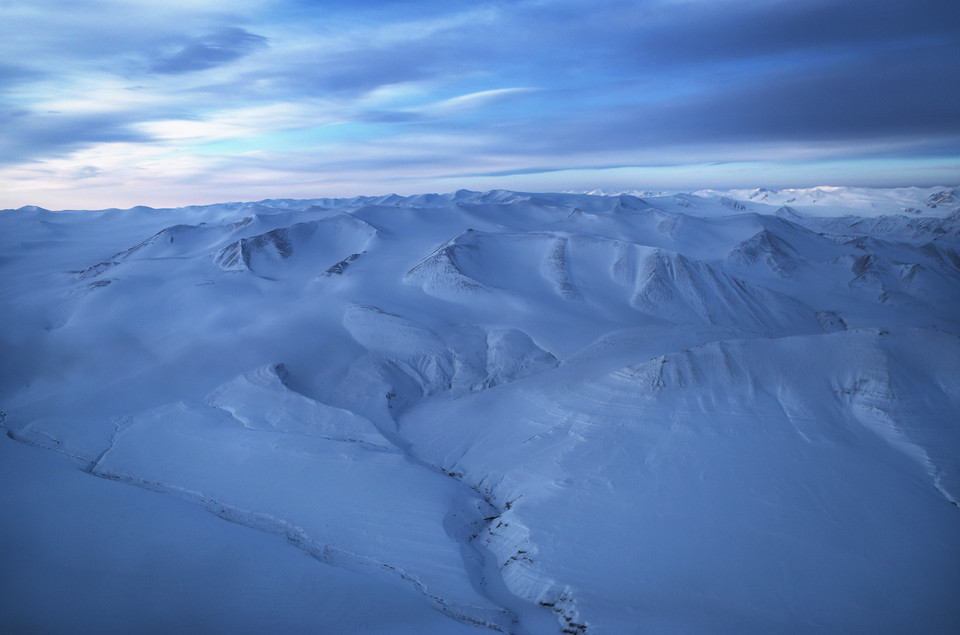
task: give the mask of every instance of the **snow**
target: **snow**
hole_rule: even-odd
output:
[[[75,461],[0,437],[0,499],[5,517],[0,526],[3,570],[0,580],[0,623],[6,633],[54,632],[58,633],[149,632],[312,633],[327,631],[341,633],[474,633],[478,630],[454,621],[419,600],[421,596],[404,584],[323,563],[290,546],[284,538],[220,519],[185,500],[107,480],[90,478]]]
[[[960,626],[960,508],[960,195],[947,187],[886,190],[843,188],[621,195],[485,192],[267,201],[157,210],[50,211],[32,207],[0,212],[0,394],[4,521],[0,523],[4,630],[283,632],[552,633],[871,631],[955,632]]]

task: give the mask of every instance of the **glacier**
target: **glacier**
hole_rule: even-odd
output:
[[[957,632],[960,617],[960,188],[825,189],[594,193],[456,192],[430,195],[270,200],[167,209],[49,210],[33,207],[0,211],[0,463],[1,630],[24,632],[249,632],[602,634],[606,633]]]

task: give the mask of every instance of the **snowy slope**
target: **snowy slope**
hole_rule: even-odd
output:
[[[5,439],[3,588],[22,600],[0,614],[14,628],[65,631],[68,618],[42,611],[45,579],[52,598],[69,597],[95,567],[144,597],[185,571],[188,549],[156,538],[158,533],[218,544],[252,564],[240,572],[211,556],[201,584],[163,587],[162,597],[196,596],[195,623],[215,632],[258,631],[282,604],[287,631],[324,632],[319,615],[336,615],[336,632],[477,632],[552,633],[872,631],[954,632],[960,625],[955,593],[960,581],[960,198],[955,188],[880,190],[821,188],[650,195],[529,194],[503,191],[238,203],[164,210],[51,211],[34,208],[0,211],[0,399]],[[154,614],[77,602],[68,609],[89,630],[144,630]],[[311,591],[257,586],[259,602],[239,606],[245,576],[261,576],[276,557],[273,577],[302,576]],[[58,542],[57,562],[18,545],[66,501],[63,527],[42,529]],[[132,533],[113,555],[106,537],[90,528],[120,522]],[[130,560],[139,543],[153,550],[147,574]],[[343,583],[357,594],[330,591]]]

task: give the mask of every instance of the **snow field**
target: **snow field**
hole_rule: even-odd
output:
[[[6,462],[3,589],[22,600],[2,614],[5,625],[43,630],[142,630],[154,624],[227,632],[280,623],[293,632],[447,632],[541,633],[955,631],[960,619],[953,596],[960,579],[960,199],[952,189],[818,190],[603,196],[504,192],[274,201],[162,210],[52,212],[33,208],[0,212],[0,398]],[[119,599],[92,604],[94,590],[115,597],[124,580],[145,610],[129,611]],[[184,621],[158,615],[152,595],[184,608]],[[90,594],[76,590],[98,570]],[[47,537],[21,550],[31,533]],[[54,599],[64,611],[43,610]]]

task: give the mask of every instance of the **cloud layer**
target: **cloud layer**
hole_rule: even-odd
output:
[[[731,185],[803,185],[764,182],[764,165],[793,163],[799,179],[816,179],[828,163],[833,180],[856,179],[866,161],[901,161],[930,168],[903,174],[925,185],[960,166],[960,8],[947,0],[878,0],[867,5],[847,1],[713,0],[446,2],[417,1],[380,3],[261,1],[186,3],[42,0],[0,5],[0,171],[1,207],[29,203],[86,206],[140,202],[158,204],[277,195],[325,195],[497,185],[564,189],[602,185],[612,167],[622,172],[625,187],[657,187],[644,169],[743,162],[755,167],[756,180]],[[711,178],[706,168],[690,178]]]

